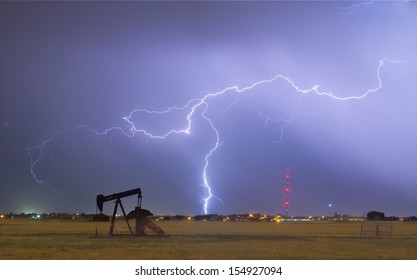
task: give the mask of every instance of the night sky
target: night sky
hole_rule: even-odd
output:
[[[208,199],[207,214],[257,213],[272,214],[285,213],[285,169],[291,169],[289,215],[328,215],[330,171],[332,174],[332,213],[359,215],[375,210],[398,216],[417,215],[417,1],[375,2],[359,5],[339,1],[317,2],[204,2],[200,1],[182,2],[78,2],[2,2],[0,7],[0,212],[96,212],[95,197],[141,187],[143,195],[143,207],[157,214],[203,214],[205,201],[210,195],[204,184],[204,172],[213,197]],[[130,211],[137,199],[133,197],[124,199],[125,208]],[[253,86],[241,92],[226,88],[236,86],[241,90]],[[104,204],[105,212],[109,213],[113,206]]]

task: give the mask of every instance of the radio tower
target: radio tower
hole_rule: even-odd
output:
[[[285,195],[285,205],[286,217],[288,217],[289,205],[289,193],[290,189],[289,187],[290,173],[290,169],[286,169],[286,173],[285,176],[286,180]]]
[[[330,171],[329,188],[329,205],[328,203],[329,211],[329,217],[333,216],[331,215],[332,211],[332,171]]]

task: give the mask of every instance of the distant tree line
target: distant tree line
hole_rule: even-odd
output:
[[[3,218],[14,219],[54,219],[75,220],[92,220],[92,219],[94,215],[92,214],[78,213],[58,213],[54,212],[52,213],[44,213],[40,214],[36,213],[12,213],[1,215],[5,217]]]
[[[180,221],[181,220],[208,221],[259,221],[257,222],[266,221],[273,221],[276,216],[257,214],[235,214],[229,215],[210,214],[206,215],[198,215],[194,216],[186,215],[157,215],[150,217],[151,219]],[[51,219],[74,220],[97,221],[109,221],[109,216],[102,213],[100,214],[72,213],[58,213],[55,212],[51,213],[44,213],[40,214],[36,213],[23,213],[17,214],[13,213],[5,214],[1,214],[1,218],[10,219]],[[376,211],[371,211],[366,214],[366,219],[370,221],[394,221],[417,222],[417,217],[415,216],[404,217],[386,216],[384,212]],[[334,220],[337,218],[343,218],[342,221],[348,221],[349,215],[340,215],[336,213],[333,217],[327,217],[324,219]],[[318,217],[308,217],[317,220],[323,219]],[[299,218],[307,218],[305,217],[296,217]]]
[[[390,216],[386,217],[384,212],[375,211],[371,211],[367,213],[367,220],[372,221],[400,221],[398,220],[409,222],[415,222],[417,221],[417,217],[415,216],[413,216],[401,218],[393,216]]]

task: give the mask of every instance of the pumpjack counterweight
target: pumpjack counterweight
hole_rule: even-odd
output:
[[[154,215],[148,210],[142,209],[141,205],[142,195],[140,188],[130,190],[105,196],[102,194],[97,195],[96,202],[97,206],[101,214],[103,211],[103,206],[104,202],[113,201],[115,200],[115,205],[112,217],[111,222],[109,233],[110,236],[121,235],[114,233],[114,227],[118,208],[119,204],[131,235],[141,236],[146,235],[145,230],[147,228],[151,231],[158,236],[166,236],[166,233],[157,225],[146,217]],[[128,197],[133,195],[137,195],[138,201],[137,207],[132,211],[126,214],[120,198]],[[130,219],[135,219],[136,223],[135,232],[133,232],[129,222]]]

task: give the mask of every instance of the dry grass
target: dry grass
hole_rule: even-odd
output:
[[[0,259],[413,259],[417,259],[417,223],[394,223],[394,235],[392,239],[360,239],[360,223],[296,223],[216,222],[170,221],[157,222],[169,234],[169,238],[161,237],[112,238],[107,237],[109,223],[101,223],[73,221],[0,220]],[[115,225],[118,230],[128,228],[121,222]],[[98,238],[93,238],[96,226],[100,234]]]

